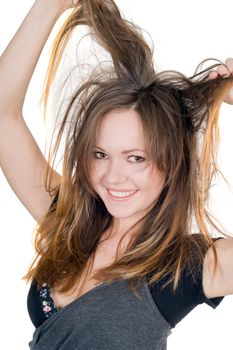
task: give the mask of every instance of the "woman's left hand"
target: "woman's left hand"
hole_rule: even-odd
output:
[[[220,65],[215,71],[211,71],[209,74],[209,79],[214,79],[218,77],[219,76],[226,78],[233,76],[233,58],[229,58],[225,60],[225,65]],[[223,101],[229,104],[233,105],[233,86],[232,86],[227,93],[224,98]]]

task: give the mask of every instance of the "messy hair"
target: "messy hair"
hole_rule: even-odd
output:
[[[133,109],[139,113],[146,137],[148,151],[152,161],[165,176],[164,187],[148,213],[133,226],[134,232],[124,253],[119,257],[120,243],[115,261],[110,265],[96,272],[94,277],[100,281],[128,280],[133,289],[141,279],[150,274],[150,283],[154,283],[163,277],[176,289],[182,272],[190,259],[193,244],[192,223],[195,221],[204,246],[213,248],[216,272],[217,254],[210,231],[212,227],[219,233],[225,235],[221,226],[207,208],[208,197],[212,179],[218,172],[216,157],[219,140],[218,118],[223,97],[232,84],[232,78],[224,79],[220,77],[213,80],[208,79],[208,73],[222,62],[212,65],[201,71],[202,63],[198,66],[193,76],[188,78],[183,74],[172,70],[157,72],[153,60],[153,50],[144,37],[142,29],[132,22],[125,19],[113,0],[79,0],[77,7],[71,12],[55,38],[47,73],[43,97],[44,104],[46,109],[50,88],[70,37],[75,28],[82,25],[88,26],[92,38],[111,55],[112,66],[100,71],[94,70],[88,79],[78,86],[73,93],[64,114],[53,148],[50,153],[45,183],[46,190],[55,197],[53,204],[36,228],[35,243],[36,255],[24,279],[35,279],[40,286],[44,282],[49,282],[51,286],[58,284],[62,293],[70,290],[85,270],[91,266],[98,244],[103,233],[113,225],[113,218],[92,186],[90,174],[97,128],[106,113],[114,109]],[[61,182],[58,189],[51,188],[51,169],[64,133],[65,141]],[[197,250],[200,261],[203,257],[203,251],[198,245]]]

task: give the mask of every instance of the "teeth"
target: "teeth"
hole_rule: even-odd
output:
[[[133,190],[132,191],[124,192],[117,192],[109,191],[113,196],[118,197],[126,197],[132,194],[133,193],[137,191]]]

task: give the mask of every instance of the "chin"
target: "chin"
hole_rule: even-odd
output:
[[[136,210],[132,211],[132,209],[128,209],[124,208],[113,209],[108,206],[106,206],[107,211],[113,216],[117,218],[126,218],[133,217],[139,214],[140,213]]]

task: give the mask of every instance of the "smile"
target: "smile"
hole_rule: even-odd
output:
[[[107,191],[108,193],[110,198],[113,200],[117,201],[121,201],[126,200],[132,197],[137,191],[138,190],[127,191],[123,192],[119,192],[108,190]]]

